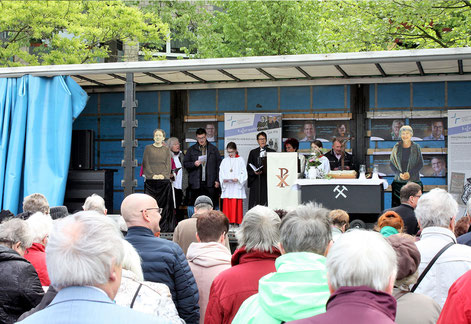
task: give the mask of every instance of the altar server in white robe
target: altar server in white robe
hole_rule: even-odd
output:
[[[222,191],[221,198],[223,198],[223,213],[228,217],[230,224],[241,224],[243,217],[243,201],[246,197],[245,188],[244,186],[248,177],[244,159],[238,155],[236,143],[230,142],[226,145],[226,149],[228,156],[224,158],[220,166],[219,175]]]

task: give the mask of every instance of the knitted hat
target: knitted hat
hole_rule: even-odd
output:
[[[396,228],[389,226],[383,226],[385,227],[381,228],[380,232],[385,238],[395,234],[398,234],[398,230]]]
[[[409,236],[400,234],[402,235],[392,235],[386,238],[391,245],[395,251],[397,255],[398,265],[398,270],[396,280],[400,280],[415,273],[417,270],[420,263],[421,258],[420,253],[413,239]]]
[[[211,199],[207,196],[205,195],[201,195],[195,200],[194,207],[196,207],[200,204],[207,204],[213,207],[213,203]]]

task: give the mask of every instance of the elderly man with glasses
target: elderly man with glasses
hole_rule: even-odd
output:
[[[125,239],[134,246],[142,260],[142,268],[145,280],[165,284],[169,287],[180,317],[187,323],[199,323],[198,289],[196,283],[182,249],[176,243],[154,236],[160,232],[159,222],[161,217],[160,214],[161,208],[159,208],[155,199],[145,194],[131,194],[124,199],[121,206],[121,213],[128,227],[128,231]]]

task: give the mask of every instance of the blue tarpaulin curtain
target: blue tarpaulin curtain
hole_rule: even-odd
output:
[[[22,211],[21,205],[24,197],[33,193],[41,193],[45,195],[50,205],[55,206],[63,204],[70,158],[72,124],[84,108],[88,99],[86,92],[70,77],[57,76],[52,78],[40,77],[35,77],[27,75],[20,78],[0,78],[0,209],[8,209],[15,214]]]

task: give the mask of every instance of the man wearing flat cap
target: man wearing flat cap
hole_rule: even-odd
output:
[[[213,205],[212,201],[209,197],[205,195],[201,195],[195,200],[194,207],[195,211],[191,218],[181,221],[180,221],[175,229],[173,237],[173,241],[179,245],[182,249],[185,255],[187,254],[187,250],[191,243],[197,242],[196,235],[197,230],[196,225],[198,216],[209,211],[213,210]],[[226,233],[225,241],[225,245],[230,252],[229,240]]]

